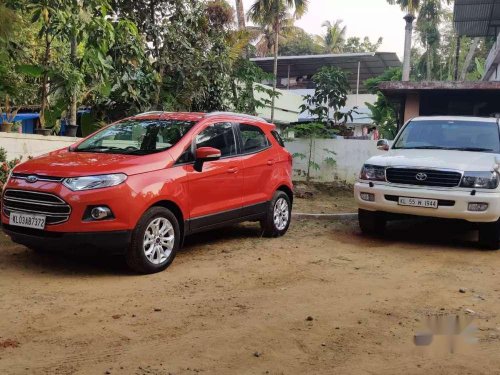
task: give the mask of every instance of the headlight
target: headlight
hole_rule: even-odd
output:
[[[123,174],[108,174],[110,175],[87,176],[84,177],[68,178],[63,181],[63,185],[73,191],[78,191],[96,189],[115,186],[121,184],[127,179],[127,175]]]
[[[493,172],[465,172],[460,186],[467,188],[475,188],[494,189],[498,187],[499,181],[497,173]]]
[[[385,167],[372,165],[364,165],[361,172],[360,177],[361,180],[365,180],[384,181],[386,180],[385,175]]]

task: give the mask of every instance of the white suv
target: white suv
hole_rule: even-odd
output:
[[[387,220],[399,214],[464,220],[478,224],[479,232],[479,241],[482,247],[489,249],[498,249],[500,234],[500,190],[499,186],[500,154],[500,136],[499,121],[494,118],[460,117],[421,117],[410,120],[399,132],[391,147],[385,139],[378,142],[379,149],[387,150],[387,154],[370,158],[363,167],[358,181],[355,185],[355,197],[359,207],[359,222],[362,232],[368,234],[383,234]]]

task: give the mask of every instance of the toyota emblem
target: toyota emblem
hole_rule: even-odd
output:
[[[38,177],[34,175],[31,175],[26,177],[26,181],[29,183],[34,183],[38,181]]]
[[[423,181],[427,180],[428,177],[426,173],[424,173],[420,172],[422,173],[417,173],[415,178],[419,181]]]

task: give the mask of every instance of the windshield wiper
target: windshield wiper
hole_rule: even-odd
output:
[[[450,148],[450,150],[467,151],[488,152],[493,152],[494,150],[492,149],[476,147],[462,147],[460,148]]]
[[[450,149],[445,147],[439,146],[434,146],[430,145],[428,146],[424,146],[406,147],[402,147],[402,149],[430,149],[442,150],[446,150]]]
[[[89,147],[80,149],[76,149],[75,151],[80,152],[104,152],[109,150],[111,151],[118,150],[123,151],[123,149],[118,147],[112,146],[91,146],[93,147]]]

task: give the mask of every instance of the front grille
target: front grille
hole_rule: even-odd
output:
[[[64,178],[52,176],[40,175],[35,174],[31,174],[13,173],[11,178],[26,180],[28,177],[33,176],[37,178],[37,181],[52,182],[59,182],[63,181]]]
[[[451,200],[445,200],[439,199],[438,201],[438,205],[441,207],[452,207],[455,205],[455,201]],[[399,196],[391,195],[385,195],[385,199],[389,201],[396,202],[400,201],[399,200]]]
[[[46,216],[46,224],[57,224],[62,223],[68,220],[71,213],[71,208],[65,201],[53,194],[30,191],[22,190],[17,190],[7,189],[3,197],[2,206],[5,215],[10,216],[11,211],[36,214]]]
[[[443,187],[455,187],[459,185],[462,177],[462,174],[458,172],[437,170],[436,170],[401,168],[386,168],[386,175],[387,181],[392,183],[413,185]]]

